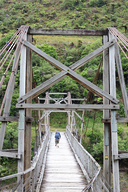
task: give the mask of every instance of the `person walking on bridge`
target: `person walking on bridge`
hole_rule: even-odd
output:
[[[55,146],[59,147],[59,141],[61,137],[60,131],[59,133],[56,129],[55,136]]]

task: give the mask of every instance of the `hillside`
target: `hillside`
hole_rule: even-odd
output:
[[[59,1],[53,0],[22,0],[24,1],[16,0],[1,0],[0,3],[0,32],[4,34],[9,32],[11,30],[15,30],[22,25],[30,25],[31,28],[68,28],[77,29],[81,28],[90,29],[103,29],[107,27],[115,27],[124,31],[124,27],[128,27],[128,11],[127,13],[128,5],[128,0],[116,0],[118,1],[110,0],[71,0],[57,0]]]
[[[81,0],[22,0],[24,1],[16,0],[0,0],[0,50],[21,25],[28,25],[32,28],[54,28],[77,29],[104,29],[107,27],[115,27],[124,34],[128,36],[128,29],[127,31],[128,23],[128,1],[126,0]],[[102,45],[102,37],[96,37],[46,36],[33,36],[33,44],[47,53],[67,66],[69,66]],[[103,150],[103,125],[101,121],[102,117],[102,112],[93,113],[86,112],[84,127],[84,136],[83,145],[96,159],[96,160],[102,164]],[[52,66],[34,53],[32,54],[34,86],[37,86],[59,72],[56,68]],[[87,97],[89,92],[75,81],[69,77],[66,77],[47,91],[54,92],[66,92],[70,91],[73,97],[80,98]],[[98,67],[101,62],[101,70],[100,68],[98,79],[96,84],[101,88],[103,87],[102,82],[103,69],[102,68],[102,54],[87,63],[87,65],[80,68],[77,72],[79,74],[92,82],[97,71]],[[17,148],[18,126],[14,121],[8,124],[7,132],[5,137],[4,148]],[[118,124],[118,132],[119,150],[128,150],[128,130],[127,125],[122,124]],[[16,172],[16,163],[12,159],[12,162],[6,158],[1,158],[0,172],[0,176],[11,174]],[[55,114],[51,114],[51,126],[54,131],[56,127],[65,130],[66,120],[65,116]],[[10,116],[15,116],[18,111],[15,107],[19,93],[19,73],[18,71],[16,78],[15,88],[13,96],[11,111]],[[33,115],[34,118],[32,132],[32,158],[33,156],[34,144],[38,125],[37,115],[34,110]],[[125,79],[128,88],[128,62],[124,55],[121,52],[121,56]],[[117,81],[117,97],[120,101],[120,109],[118,112],[121,117],[124,117],[123,101],[122,101],[120,88],[118,78]],[[0,92],[0,105],[2,102],[2,98],[6,89],[11,69],[7,74],[5,81]],[[103,100],[94,95],[93,102],[96,103],[102,103]],[[127,159],[121,162],[122,167],[127,165]],[[126,179],[122,185],[122,190],[128,184]],[[0,72],[0,79],[2,76],[5,69]],[[80,131],[80,123],[77,119],[77,123]],[[39,97],[45,97],[44,92]]]

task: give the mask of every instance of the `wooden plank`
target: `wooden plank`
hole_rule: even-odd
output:
[[[119,81],[121,89],[123,101],[125,114],[125,117],[128,117],[128,99],[126,87],[124,78],[122,66],[121,61],[119,49],[117,42],[115,45],[115,54],[116,62],[117,70],[119,78]]]
[[[52,192],[57,191],[71,192],[69,191],[77,192],[75,191],[81,192],[84,187],[85,187],[87,182],[82,172],[79,167],[77,162],[72,151],[71,150],[69,145],[65,137],[64,133],[61,133],[61,137],[59,145],[59,147],[57,147],[55,146],[54,135],[56,133],[52,133],[52,135],[48,153],[47,158],[46,164],[43,181],[42,183],[41,192],[52,191]]]
[[[113,173],[113,192],[120,192],[120,188],[119,175],[119,162],[117,159],[116,162],[113,158],[114,155],[118,155],[118,140],[117,129],[116,112],[114,109],[112,112],[111,110],[111,128],[112,144],[112,157]],[[116,97],[116,85],[115,68],[115,47],[113,46],[109,48],[109,58],[110,74],[110,94],[114,96],[112,97]],[[109,35],[109,39],[112,39],[112,35],[110,33]]]
[[[0,151],[0,156],[3,157],[7,157],[12,158],[21,159],[21,154],[12,152],[6,152]]]
[[[36,47],[29,43],[30,42],[25,41],[25,45],[30,48],[39,55],[49,62],[56,67],[61,70],[65,70],[63,71],[67,72],[64,76],[67,74],[78,82],[89,90],[101,97],[103,97],[103,96],[107,98],[113,102],[114,103],[118,103],[119,101],[115,98],[111,97],[108,93],[105,92],[95,85],[84,78],[76,73],[68,67],[64,65],[55,59],[45,53]],[[18,99],[18,102],[22,102],[24,98],[23,97]],[[61,77],[62,79],[62,76]]]
[[[106,34],[106,35],[108,34],[108,30],[107,29],[103,30],[93,30],[77,29],[44,29],[40,28],[38,29],[32,28],[31,30],[30,28],[28,33],[32,35],[61,35],[65,36],[63,35],[70,36],[101,36]]]
[[[119,105],[105,105],[99,104],[95,105],[91,104],[28,104],[22,103],[24,104],[18,104],[17,103],[16,108],[22,109],[29,108],[36,110],[43,109],[61,109],[65,110],[63,109],[67,110],[68,109],[81,110],[85,109],[86,110],[105,110],[112,109],[110,110],[119,109]]]
[[[114,157],[114,160],[124,159],[128,158],[128,153],[120,153],[122,154],[114,155],[113,159]]]

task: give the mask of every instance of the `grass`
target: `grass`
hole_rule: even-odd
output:
[[[40,36],[42,35],[36,35],[38,36],[33,36],[34,42],[39,45],[41,45],[45,43],[48,43],[52,45],[58,45],[56,44],[60,45],[58,44],[63,43],[66,45],[68,45],[73,42],[75,45],[76,47],[77,45],[79,40],[82,41],[82,44],[85,45],[92,43],[97,40],[97,37],[89,37],[85,36],[87,37],[83,36],[84,37],[80,36],[56,36],[58,35],[54,36],[56,35],[52,36],[54,35],[50,36],[44,35]]]

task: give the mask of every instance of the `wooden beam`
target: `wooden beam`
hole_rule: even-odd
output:
[[[116,112],[114,109],[112,112],[111,110],[111,130],[112,146],[112,158],[113,174],[113,192],[120,192],[120,188],[119,175],[119,163],[118,159],[116,162],[113,158],[114,155],[118,155],[118,140],[117,129]],[[110,74],[110,94],[114,96],[112,97],[116,97],[116,84],[115,67],[115,47],[113,46],[109,48],[109,58]],[[112,39],[113,38],[111,34],[109,32],[109,39]]]
[[[6,117],[0,116],[0,121],[3,122],[14,121],[18,121],[19,119],[19,117],[17,116],[10,116]],[[25,121],[28,122],[32,122],[33,121],[33,117],[27,117],[29,116],[25,117]]]
[[[103,174],[105,179],[109,184],[111,187],[111,130],[110,123],[106,122],[104,122],[103,127]],[[109,93],[110,91],[110,86],[109,69],[109,50],[107,49],[103,51],[103,90]],[[109,118],[110,113],[109,110],[104,110],[103,113],[103,118]],[[107,36],[103,36],[103,44],[109,43],[108,42],[108,34]],[[103,100],[103,104],[110,104],[110,101],[104,97]]]
[[[55,84],[65,77],[66,77],[67,72],[63,71],[61,72],[48,80],[44,82],[38,86],[27,93],[23,96],[21,97],[17,100],[19,104],[20,103],[24,101],[28,98],[32,96],[32,98],[34,98],[38,96],[40,94],[45,91],[53,85]]]
[[[25,121],[25,127],[24,142],[25,143],[24,146],[24,170],[26,170],[31,167],[31,129],[32,123],[31,118],[28,118],[32,116],[32,114],[31,109],[26,109],[25,112],[25,117],[26,115],[25,120],[26,120],[26,116],[28,120],[28,121]],[[31,49],[27,48],[26,53],[26,88],[25,92],[29,92],[32,88],[32,53]],[[27,38],[28,42],[32,43],[32,37],[31,35],[27,35]],[[31,173],[27,173],[24,178],[25,181],[29,178],[30,174]],[[27,103],[31,103],[32,101],[32,97],[29,97],[26,101]],[[29,186],[29,182],[25,187],[25,192]]]
[[[6,152],[0,151],[0,156],[3,157],[7,157],[12,158],[21,159],[21,154],[12,152]]]
[[[104,97],[116,104],[120,101],[118,100],[110,95],[110,94],[104,91],[98,87],[94,84],[89,81],[75,72],[71,70],[68,70],[68,73],[70,77],[71,77],[79,83],[84,87],[88,89],[88,90],[101,97],[101,98]]]
[[[88,104],[28,104],[22,103],[24,104],[18,104],[17,103],[16,108],[23,109],[28,108],[29,110],[29,108],[34,110],[45,109],[61,109],[65,110],[69,109],[70,111],[70,109],[79,110],[85,110],[83,109],[88,110],[111,110],[109,109],[114,110],[119,109],[119,105],[106,105],[98,104],[100,105],[96,104],[98,105]]]
[[[59,69],[65,72],[63,76],[68,75],[74,79],[78,82],[83,86],[87,88],[87,89],[101,97],[105,97],[110,100],[114,103],[116,103],[116,105],[119,101],[115,98],[114,98],[109,94],[105,92],[101,89],[81,76],[73,71],[73,70],[66,66],[61,63],[55,59],[45,53],[36,47],[29,43],[30,42],[25,41],[25,45],[31,49],[46,60]],[[26,99],[24,98],[23,97],[18,99],[18,102],[24,102],[22,101]],[[61,74],[61,79],[63,78]],[[50,86],[52,85],[47,84]],[[50,81],[51,83],[51,78]],[[31,97],[31,94],[30,95]]]
[[[13,116],[10,116],[6,117],[0,116],[0,121],[4,122],[13,121],[18,121],[19,117],[15,116],[17,117]]]
[[[120,153],[122,154],[115,155],[113,156],[114,160],[124,159],[128,158],[128,153]]]
[[[18,153],[22,154],[22,159],[18,160],[18,172],[20,172],[24,171],[24,140],[25,124],[25,111],[24,109],[20,109],[19,112],[19,118],[18,135]],[[27,47],[23,46],[21,52],[20,69],[20,82],[19,95],[20,97],[24,95],[25,94],[26,80],[26,48]],[[23,178],[21,178],[20,176],[17,178],[18,182],[21,181],[21,183],[18,187],[18,191],[24,192],[23,191]],[[27,34],[24,34],[24,40],[28,39],[27,38]]]
[[[105,50],[115,44],[115,40],[113,39],[109,42],[108,42],[104,45],[100,47],[94,51],[90,53],[86,56],[76,62],[69,67],[73,70],[75,70],[79,68],[84,65],[92,59],[99,55],[100,54]],[[43,58],[59,69],[61,70],[65,70],[66,69],[65,67],[67,66],[63,65],[63,64],[52,57],[45,53],[41,50],[33,45],[27,41],[21,41],[25,46],[29,48]],[[65,66],[64,68],[62,67]]]
[[[128,118],[116,118],[117,122],[120,123],[128,123]],[[102,123],[111,123],[111,119],[109,118],[107,119],[102,119]]]
[[[75,70],[81,67],[87,63],[91,60],[99,55],[104,51],[110,47],[115,44],[115,40],[114,39],[111,41],[106,43],[92,52],[87,55],[70,66],[71,69],[74,70]]]
[[[37,29],[33,28],[29,30],[29,34],[34,35],[61,35],[66,36],[64,35],[69,36],[101,36],[106,35],[108,34],[108,30],[107,29],[103,30],[93,30],[77,29],[43,29],[41,28]]]

